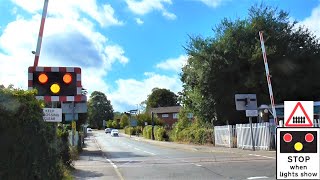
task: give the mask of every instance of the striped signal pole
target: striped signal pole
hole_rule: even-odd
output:
[[[268,86],[270,98],[272,109],[272,113],[274,117],[274,121],[276,125],[278,124],[276,112],[275,107],[274,97],[271,82],[271,77],[269,72],[269,68],[268,65],[266,52],[264,44],[263,33],[262,31],[259,31],[260,41],[261,42],[261,46],[263,57],[265,67],[266,75]]]
[[[38,65],[40,53],[42,40],[44,27],[47,11],[48,3],[49,0],[45,0],[44,3],[43,9],[41,22],[40,27],[38,38],[36,50],[35,55],[34,63],[34,67],[37,67]]]

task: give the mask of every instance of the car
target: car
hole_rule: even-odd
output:
[[[87,129],[87,133],[90,132],[92,132],[92,129],[88,127]]]
[[[112,129],[113,128],[106,128],[105,131],[105,133],[111,133]]]
[[[111,132],[111,136],[119,136],[119,131],[116,129],[112,129]]]

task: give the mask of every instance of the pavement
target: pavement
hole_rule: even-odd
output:
[[[105,155],[101,150],[101,149],[94,136],[90,135],[84,139],[85,143],[85,147],[83,148],[83,152],[81,152],[81,153],[78,160],[74,162],[74,166],[75,170],[72,173],[75,179],[83,180],[92,179],[92,180],[97,179],[118,179],[118,175],[117,172],[112,165],[113,164],[110,164]]]
[[[232,148],[215,146],[211,145],[202,145],[190,144],[173,142],[159,141],[148,139],[145,138],[140,136],[132,135],[131,136],[123,133],[121,133],[121,136],[137,141],[140,141],[152,144],[169,148],[185,150],[195,152],[205,152],[209,153],[220,152],[234,153],[243,154],[252,154],[264,156],[270,156],[271,159],[275,159],[276,155],[276,151],[274,150],[269,151],[263,150],[257,150],[255,151],[247,149]]]

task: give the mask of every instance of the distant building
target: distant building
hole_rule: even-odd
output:
[[[164,124],[168,126],[168,127],[172,127],[173,124],[178,121],[178,117],[179,113],[182,108],[181,106],[171,106],[169,107],[164,107],[152,108],[150,109],[150,113],[152,113],[152,112],[160,119],[164,122]],[[193,119],[193,115],[192,113],[188,113],[187,117],[190,119]]]

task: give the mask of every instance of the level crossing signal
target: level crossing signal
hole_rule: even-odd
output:
[[[28,82],[28,89],[37,89],[37,96],[36,94],[37,99],[42,99],[48,102],[53,101],[58,101],[62,102],[69,101],[81,101],[82,99],[81,71],[81,69],[77,67],[29,67]]]
[[[38,90],[38,95],[41,96],[52,95],[56,95],[69,96],[76,95],[77,91],[76,80],[75,73],[69,72],[35,72],[33,76],[34,82],[33,87]]]

